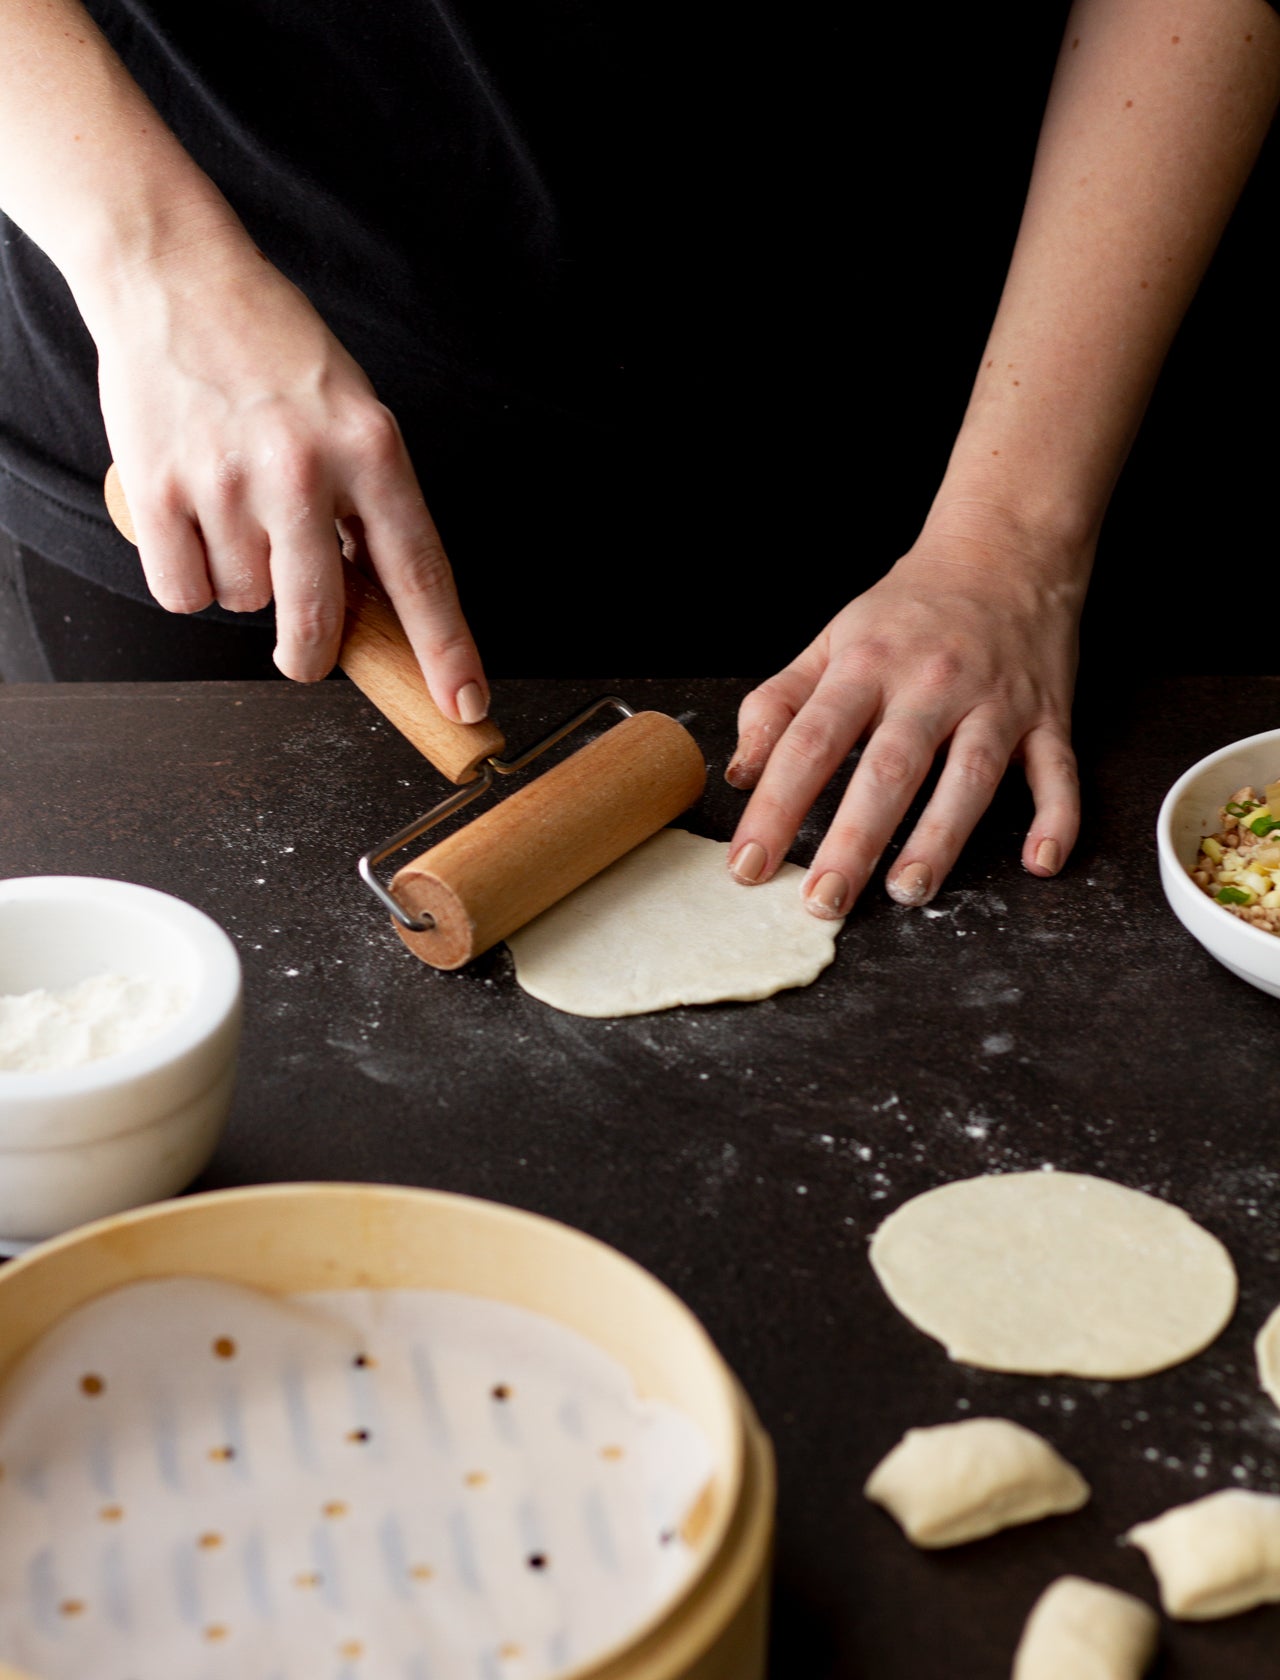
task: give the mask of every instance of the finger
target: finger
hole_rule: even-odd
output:
[[[1062,867],[1078,836],[1080,821],[1080,797],[1077,761],[1064,728],[1056,724],[1045,724],[1029,732],[1021,747],[1025,770],[1036,810],[1022,853],[1023,866],[1038,876],[1053,876]]]
[[[941,775],[921,817],[903,847],[886,881],[886,890],[897,903],[910,906],[924,905],[936,894],[983,813],[988,808],[1008,766],[1015,739],[1000,728],[996,716],[975,711],[961,723],[954,734]]]
[[[244,613],[259,611],[270,603],[272,596],[269,547],[265,532],[246,529],[229,538],[209,537],[206,542],[207,565],[217,603],[229,612]]]
[[[466,723],[478,722],[488,714],[489,692],[480,657],[461,608],[452,571],[425,504],[419,501],[412,530],[390,515],[364,515],[366,538],[371,559],[395,607],[437,706],[445,716]]]
[[[344,520],[350,511],[361,517],[366,551],[397,612],[437,706],[446,717],[466,723],[478,722],[488,714],[489,692],[480,657],[460,605],[453,573],[437,530],[422,495],[394,418],[381,406],[363,422],[358,451],[359,465],[352,478],[353,507],[338,509]]]
[[[730,852],[730,870],[738,880],[748,884],[765,881],[777,871],[813,802],[865,730],[878,700],[873,688],[852,689],[833,680],[819,685],[810,700],[799,710],[775,746],[736,829]]]
[[[338,545],[330,510],[312,511],[270,528],[270,573],[276,605],[276,645],[273,660],[284,675],[301,682],[318,681],[327,675],[337,661],[345,619],[345,600]]]
[[[206,609],[215,600],[203,542],[186,498],[172,488],[147,496],[126,489],[135,532],[141,565],[149,590],[160,606],[173,613],[190,614]]]
[[[244,497],[243,474],[239,457],[232,453],[221,460],[214,482],[200,500],[200,524],[211,585],[219,605],[231,612],[258,611],[269,603],[272,597],[268,535],[253,515]]]
[[[949,720],[928,713],[892,708],[868,741],[834,819],[811,864],[801,891],[807,908],[817,916],[830,919],[846,915],[872,875],[885,848],[930,769],[938,746],[949,730]]]
[[[808,668],[803,657],[748,694],[740,704],[738,716],[738,739],[734,753],[725,771],[725,779],[732,786],[746,792],[757,784],[774,746],[813,693],[820,673]]]

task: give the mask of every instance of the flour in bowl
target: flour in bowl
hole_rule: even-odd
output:
[[[37,989],[24,994],[0,995],[0,1072],[63,1072],[137,1048],[162,1032],[183,1012],[189,1000],[185,988],[174,984],[116,972],[96,974],[60,991]]]

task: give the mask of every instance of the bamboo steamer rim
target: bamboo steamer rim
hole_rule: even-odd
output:
[[[694,1566],[676,1593],[625,1638],[556,1680],[681,1680],[751,1597],[762,1591],[772,1532],[774,1471],[771,1447],[741,1387],[693,1311],[651,1272],[603,1241],[547,1216],[459,1193],[411,1187],[339,1182],[299,1182],[207,1191],[108,1216],[38,1245],[0,1269],[0,1382],[38,1337],[67,1312],[114,1289],[152,1277],[206,1276],[281,1293],[344,1288],[443,1288],[526,1306],[584,1335],[627,1367],[642,1397],[660,1396],[687,1411],[708,1434],[716,1460],[716,1499]],[[620,1290],[660,1319],[669,1357],[679,1352],[699,1367],[667,1380],[657,1357],[637,1371],[635,1352],[618,1346],[627,1319],[610,1303]],[[479,1258],[489,1288],[422,1278],[434,1264],[460,1264],[469,1268]],[[407,1252],[395,1239],[402,1224],[421,1237],[433,1217],[449,1234],[436,1250],[429,1241]],[[316,1248],[317,1236],[340,1226],[356,1254]],[[557,1270],[573,1280],[568,1302],[541,1298]],[[371,1264],[365,1245],[381,1241],[381,1255]]]

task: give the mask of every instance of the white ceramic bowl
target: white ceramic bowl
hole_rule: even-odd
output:
[[[229,1110],[240,1033],[241,979],[238,955],[226,933],[205,914],[175,897],[127,882],[94,877],[46,876],[0,880],[0,996],[66,989],[97,974],[118,973],[177,985],[188,997],[183,1011],[145,1044],[60,1072],[0,1070],[0,1238],[7,1251],[98,1217],[171,1195],[189,1183],[209,1160]]]
[[[1280,778],[1280,730],[1272,730],[1237,741],[1200,760],[1184,773],[1165,796],[1157,822],[1157,844],[1162,887],[1173,911],[1184,926],[1213,956],[1241,979],[1280,998],[1280,937],[1252,926],[1217,904],[1192,881],[1185,870],[1196,858],[1201,838],[1218,830],[1218,810],[1243,785],[1261,786]]]

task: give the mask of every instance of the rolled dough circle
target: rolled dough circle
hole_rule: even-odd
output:
[[[820,920],[804,908],[799,891],[804,871],[786,863],[770,881],[753,887],[734,882],[727,869],[729,845],[671,828],[661,831],[508,938],[519,984],[536,998],[566,1012],[590,1017],[616,1017],[667,1009],[678,1005],[763,999],[785,988],[809,984],[832,960],[841,920]]]
[[[942,1342],[952,1359],[989,1370],[1118,1379],[1159,1371],[1195,1355],[1217,1335],[1235,1309],[1236,1272],[1226,1247],[1172,1204],[1091,1175],[1030,1171],[958,1181],[914,1197],[886,1219],[871,1241],[870,1260],[892,1302],[914,1325]]]

